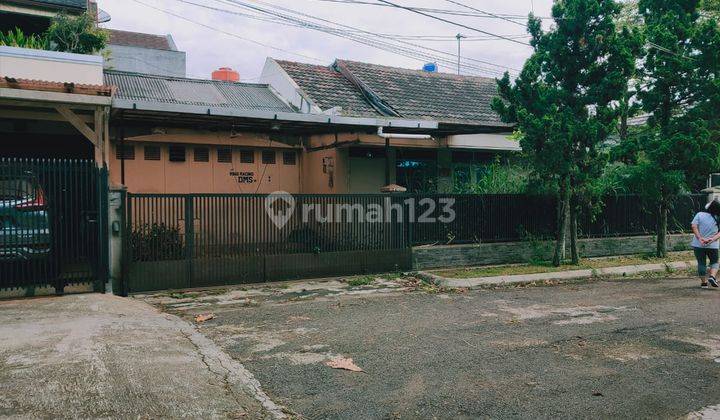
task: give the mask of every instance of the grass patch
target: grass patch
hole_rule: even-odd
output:
[[[358,277],[352,278],[347,280],[347,284],[352,287],[356,287],[369,285],[375,282],[375,277],[373,276],[364,276],[362,277]]]
[[[578,265],[565,264],[555,268],[550,262],[543,262],[532,264],[504,265],[481,267],[475,267],[434,271],[434,274],[444,277],[455,278],[467,278],[527,274],[544,273],[587,269],[592,270],[596,270],[602,268],[633,265],[639,265],[657,263],[666,263],[680,261],[688,261],[694,259],[691,252],[686,251],[684,252],[670,252],[666,258],[657,258],[648,254],[584,259]]]

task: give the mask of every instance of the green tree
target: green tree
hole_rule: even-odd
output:
[[[47,36],[53,49],[58,51],[82,54],[93,54],[104,49],[106,45],[109,36],[107,31],[97,26],[92,16],[86,13],[78,16],[71,16],[61,13],[54,17],[50,26],[47,31]]]
[[[519,77],[512,83],[508,74],[498,81],[500,96],[493,101],[493,108],[508,122],[516,122],[518,130],[522,133],[521,146],[529,158],[535,173],[542,180],[557,187],[558,198],[556,242],[553,265],[560,265],[569,219],[572,226],[571,244],[572,260],[576,264],[579,259],[577,248],[577,218],[579,207],[591,189],[586,187],[589,181],[599,177],[605,164],[604,155],[598,150],[614,130],[619,112],[617,104],[622,97],[635,64],[633,46],[637,44],[637,36],[627,28],[618,32],[615,21],[621,10],[620,4],[613,0],[567,0],[555,2],[552,11],[554,26],[548,31],[543,31],[540,20],[530,16],[528,27],[534,52],[526,62]]]
[[[644,111],[649,115],[647,127],[621,144],[620,149],[631,164],[628,170],[630,178],[646,198],[657,204],[657,234],[656,255],[665,257],[668,216],[668,211],[678,195],[698,186],[711,170],[717,167],[720,152],[717,141],[713,141],[713,132],[717,129],[711,101],[713,89],[717,87],[717,81],[707,80],[708,76],[717,76],[718,62],[709,56],[717,55],[717,51],[709,52],[713,48],[720,47],[720,43],[714,43],[712,32],[717,32],[717,25],[709,19],[701,24],[697,0],[639,0],[638,9],[644,24],[645,45],[637,95]]]

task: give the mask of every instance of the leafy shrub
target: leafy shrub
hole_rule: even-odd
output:
[[[93,18],[88,14],[76,16],[71,16],[61,13],[54,17],[50,26],[44,34],[38,34],[26,35],[19,27],[6,33],[0,33],[0,45],[34,49],[38,49],[83,54],[93,54],[106,48],[109,35],[107,31],[96,26]]]
[[[134,261],[158,261],[182,259],[184,247],[182,236],[177,228],[168,226],[163,223],[161,224],[153,223],[155,224],[146,224],[133,231],[130,238],[130,244]]]
[[[35,49],[42,49],[46,50],[50,49],[49,39],[46,34],[38,35],[25,35],[22,30],[16,27],[14,30],[11,30],[6,33],[0,33],[0,46],[7,46],[24,48]]]

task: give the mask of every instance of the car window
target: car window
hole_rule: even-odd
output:
[[[29,180],[17,179],[0,179],[0,199],[20,199],[29,197],[34,195],[34,188],[32,184]]]

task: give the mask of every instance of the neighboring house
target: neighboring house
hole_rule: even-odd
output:
[[[49,25],[50,19],[58,13],[63,12],[71,14],[79,14],[89,11],[92,13],[97,13],[97,7],[95,1],[81,0],[4,0],[0,2],[0,32],[7,32],[17,27],[21,28],[27,34],[31,34],[44,32]]]
[[[338,193],[376,192],[384,185],[395,183],[413,190],[448,191],[455,184],[473,182],[496,155],[520,150],[518,143],[507,138],[512,132],[512,127],[502,122],[489,105],[497,93],[495,79],[412,70],[337,59],[331,67],[276,60],[268,57],[260,81],[270,85],[303,113],[434,122],[436,129],[395,130],[392,126],[378,133],[366,134],[339,132],[329,136],[315,136],[307,147],[308,162],[332,162],[337,168],[333,180],[317,185],[306,192],[329,192]]]
[[[178,49],[171,35],[159,35],[108,29],[110,35],[107,50],[107,59],[105,63],[105,67],[112,70],[169,76],[184,77],[186,73],[186,53]]]
[[[0,135],[3,157],[94,159],[98,165],[103,165],[109,152],[107,147],[108,123],[112,90],[103,84],[103,58],[99,56],[0,46]],[[0,26],[4,29],[17,27],[27,34],[45,31],[52,17],[59,12],[78,14],[86,12],[98,14],[96,3],[85,0],[14,0],[0,2]]]

